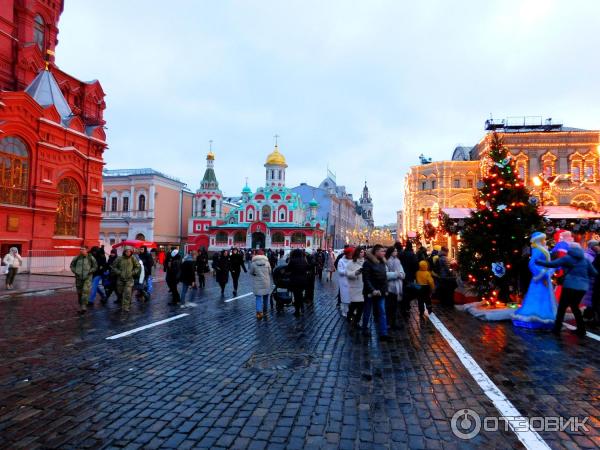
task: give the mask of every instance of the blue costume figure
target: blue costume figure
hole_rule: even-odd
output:
[[[532,274],[532,279],[525,297],[520,308],[515,313],[513,317],[513,325],[533,329],[552,329],[556,316],[557,307],[551,280],[553,269],[546,269],[536,264],[536,260],[546,261],[550,261],[551,257],[546,245],[546,234],[539,232],[535,232],[530,239],[532,249],[529,264],[529,268]]]

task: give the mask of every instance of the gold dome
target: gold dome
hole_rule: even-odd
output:
[[[215,160],[215,154],[211,151],[209,151],[207,155],[207,160]]]
[[[273,152],[268,155],[266,162],[267,165],[278,165],[287,167],[286,160],[284,156],[280,153],[277,145],[276,145]]]

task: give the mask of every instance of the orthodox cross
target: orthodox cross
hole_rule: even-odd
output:
[[[213,139],[209,140],[209,151],[212,151],[212,146],[213,140],[211,140]]]
[[[276,134],[273,136],[275,141],[275,146],[279,145],[278,144],[278,140],[279,136],[280,135]]]

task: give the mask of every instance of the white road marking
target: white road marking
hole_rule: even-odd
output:
[[[190,314],[184,313],[163,320],[148,324],[144,326],[140,327],[115,335],[110,336],[105,339],[112,340],[128,336],[136,333],[140,331],[154,327],[166,323],[179,319],[189,315]]]
[[[600,336],[596,334],[586,331],[586,337],[587,337],[600,341]],[[571,330],[576,330],[576,327],[572,325],[565,322],[563,322],[563,326],[568,329]]]
[[[498,411],[506,420],[519,439],[527,449],[551,449],[537,432],[532,430],[522,430],[523,426],[522,421],[513,419],[516,418],[524,417],[514,406],[489,377],[485,373],[459,342],[438,318],[435,314],[430,314],[429,319],[452,348],[467,370],[482,389],[486,396],[491,400]]]
[[[235,297],[230,299],[225,300],[225,302],[231,302],[238,299],[246,297],[253,295],[253,294],[251,291],[250,293],[244,294],[240,296]]]

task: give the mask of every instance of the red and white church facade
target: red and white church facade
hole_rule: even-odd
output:
[[[303,204],[302,197],[285,186],[287,162],[276,145],[274,151],[268,155],[265,165],[266,173],[265,186],[257,189],[254,193],[247,185],[243,188],[240,201],[236,207],[226,209],[222,192],[219,189],[214,170],[214,155],[211,151],[207,157],[207,168],[199,190],[196,192],[192,216],[189,221],[189,244],[191,249],[203,247],[211,251],[217,251],[233,247],[248,248],[265,248],[289,250],[294,248],[317,249],[323,244],[325,224],[317,218],[318,203],[314,199],[307,205]]]

